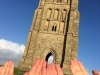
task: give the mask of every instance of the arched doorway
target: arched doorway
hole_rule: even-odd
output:
[[[45,59],[49,65],[50,64],[53,63],[53,56],[51,52],[49,52],[46,57]]]

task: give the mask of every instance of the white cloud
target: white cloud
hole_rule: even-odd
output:
[[[17,65],[20,60],[20,58],[21,58],[24,51],[25,46],[23,44],[21,45],[17,43],[14,43],[14,42],[3,39],[0,39],[0,64],[4,64],[6,61],[11,60],[15,62],[15,65]]]
[[[24,51],[25,46],[22,44],[21,45],[17,43],[3,39],[0,39],[0,64],[4,64],[6,61],[10,60],[14,61],[15,65],[16,67],[21,58]],[[48,60],[49,65],[51,62],[52,64],[53,59],[53,56],[50,56]]]
[[[13,41],[9,41],[2,39],[0,39],[0,49],[6,49],[16,52],[14,53],[18,53],[23,52],[24,46],[23,44],[21,45],[17,43],[11,42]]]

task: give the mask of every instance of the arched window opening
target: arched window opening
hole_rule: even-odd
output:
[[[56,31],[57,27],[58,26],[52,26],[52,31]]]
[[[47,62],[49,64],[53,63],[53,56],[51,52],[49,53],[48,53],[45,59]]]
[[[57,25],[55,23],[52,27],[52,31],[56,31],[57,29]]]

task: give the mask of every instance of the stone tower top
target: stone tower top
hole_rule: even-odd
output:
[[[40,0],[38,7],[39,8],[44,8],[42,7],[46,4],[53,4],[53,5],[57,4],[58,5],[62,4],[67,5],[71,5],[71,10],[75,10],[78,9],[78,0]]]

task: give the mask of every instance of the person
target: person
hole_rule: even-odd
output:
[[[30,70],[30,71],[27,72],[22,75],[63,75],[62,68],[61,70],[60,65],[56,64],[51,63],[53,64],[47,64],[46,61],[42,59],[40,59],[36,61]],[[90,75],[88,73],[80,61],[73,59],[75,60],[71,60],[70,68],[73,75]],[[13,75],[14,71],[14,63],[11,61],[9,61],[5,63],[3,67],[2,65],[0,68],[0,75]],[[100,75],[100,72],[99,72],[95,70],[92,71],[93,75]],[[47,65],[47,68],[46,66]]]
[[[99,72],[95,70],[92,71],[93,75],[100,75],[100,72]]]
[[[24,73],[24,75],[63,75],[63,73],[60,67],[60,65],[56,64],[51,63],[53,64],[47,64],[46,61],[42,59],[40,59],[36,61],[29,72]],[[47,65],[47,68],[46,66]]]
[[[4,66],[0,66],[0,75],[13,75],[14,73],[14,63],[11,61],[9,61],[5,63]]]
[[[74,60],[76,59],[72,60],[71,61],[70,68],[73,75],[90,75],[88,73],[81,62],[78,60]],[[100,72],[99,72],[95,70],[92,71],[93,75],[100,75]]]

